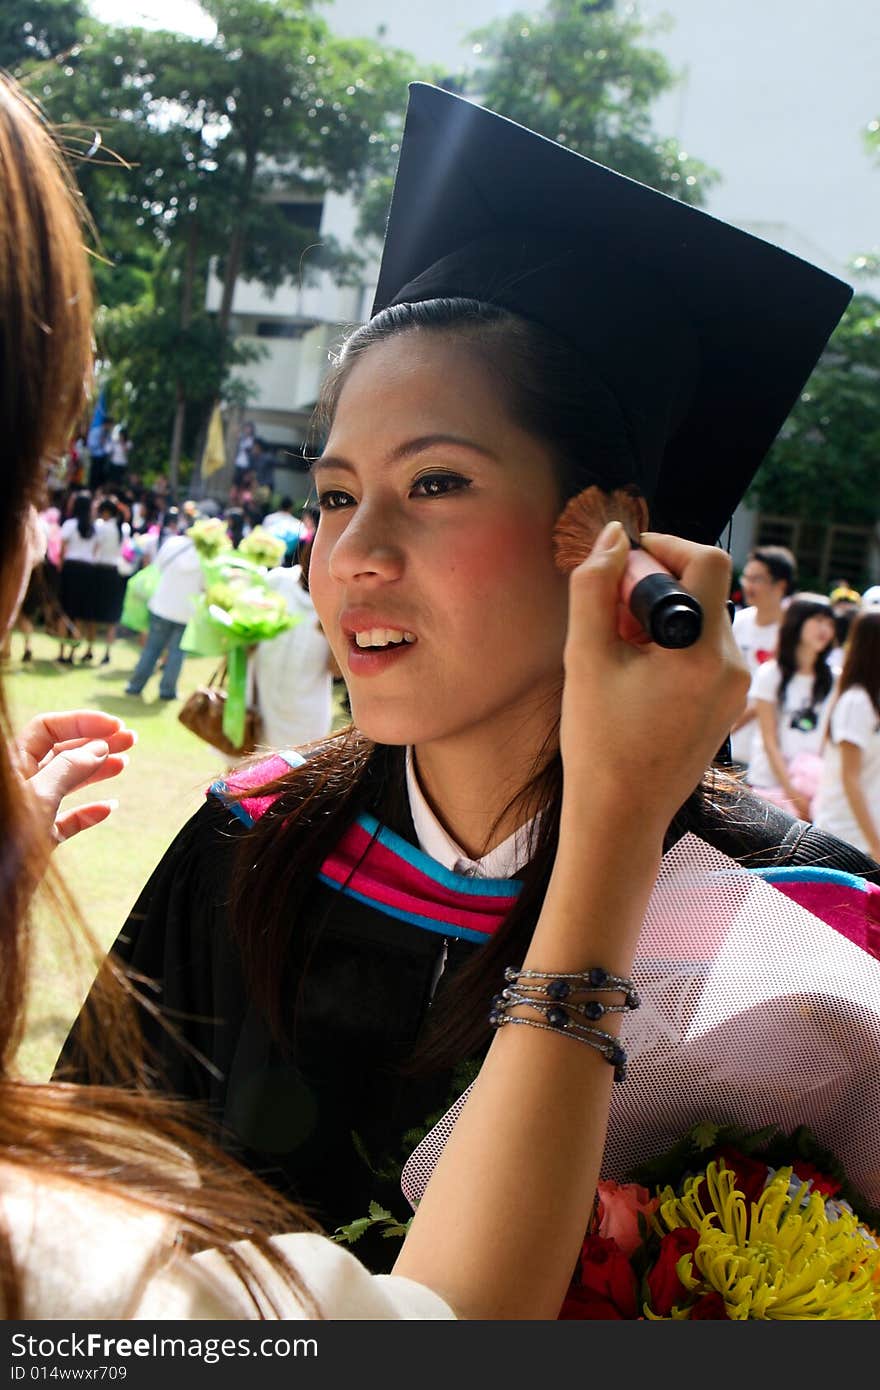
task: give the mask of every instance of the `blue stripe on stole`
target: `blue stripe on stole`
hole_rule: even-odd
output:
[[[782,867],[748,868],[749,873],[758,876],[771,883],[803,882],[826,883],[865,892],[869,891],[867,883],[862,877],[840,870],[809,866],[786,866]]]
[[[522,880],[513,879],[473,878],[447,869],[421,850],[378,822],[376,818],[366,812],[358,816],[356,821],[371,837],[412,866],[439,884],[460,894],[464,897],[516,897],[522,888]]]

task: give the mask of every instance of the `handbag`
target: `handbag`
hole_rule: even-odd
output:
[[[246,711],[243,744],[237,748],[223,731],[222,724],[227,692],[226,687],[227,666],[225,658],[215,670],[207,684],[200,686],[190,694],[178,712],[178,718],[183,725],[197,736],[234,760],[253,753],[263,740],[262,720],[256,707],[251,705]]]

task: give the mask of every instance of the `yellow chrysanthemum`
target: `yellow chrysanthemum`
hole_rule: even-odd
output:
[[[696,1250],[679,1260],[676,1273],[686,1289],[695,1296],[716,1292],[722,1296],[730,1320],[769,1319],[877,1320],[880,1316],[880,1248],[854,1215],[844,1210],[829,1218],[822,1195],[792,1184],[792,1168],[779,1169],[756,1203],[747,1203],[732,1171],[712,1161],[704,1173],[687,1180],[681,1197],[668,1187],[662,1192],[656,1226],[660,1232],[689,1226],[700,1234]],[[673,1319],[688,1318],[688,1308],[678,1306],[670,1312]],[[646,1307],[646,1317],[656,1318]]]

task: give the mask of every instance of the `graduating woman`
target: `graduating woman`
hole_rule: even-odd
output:
[[[554,902],[579,917],[579,896],[554,891],[559,863],[608,867],[610,897],[657,870],[644,819],[658,794],[677,810],[665,825],[667,848],[688,832],[755,866],[823,862],[867,872],[865,858],[710,773],[691,758],[671,780],[667,730],[693,718],[686,675],[674,697],[659,671],[685,670],[704,639],[682,653],[642,644],[626,671],[643,671],[645,737],[628,742],[626,702],[605,662],[584,658],[572,632],[568,582],[554,560],[554,528],[567,501],[589,487],[636,490],[651,509],[650,553],[688,583],[690,543],[715,544],[850,298],[847,287],[793,257],[433,87],[413,86],[373,316],[347,340],[322,396],[314,474],[321,513],[309,574],[316,610],[349,689],[354,726],[301,754],[287,750],[218,784],[172,845],[138,900],[116,946],[120,956],[156,985],[171,1031],[145,1021],[161,1087],[208,1102],[244,1159],[308,1205],[329,1229],[364,1214],[371,1199],[399,1204],[399,1167],[428,1123],[468,1084],[487,1052],[490,1006],[505,973],[537,948],[536,924]],[[664,1102],[686,1115],[690,1085],[673,1076]],[[598,805],[617,807],[612,833],[597,837]],[[575,661],[584,700],[573,706],[565,674]],[[725,559],[699,550],[713,589]],[[628,639],[643,631],[621,606],[620,629]],[[605,920],[609,950],[618,939],[614,904]],[[566,823],[569,797],[584,811],[583,825]],[[601,750],[606,736],[617,751],[608,766]],[[66,1060],[81,1065],[74,1036]]]
[[[308,1229],[307,1218],[187,1127],[178,1106],[142,1092],[27,1083],[16,1072],[16,1049],[24,1024],[29,969],[28,908],[55,842],[105,818],[111,806],[100,801],[58,813],[64,794],[119,772],[134,738],[115,717],[90,711],[44,716],[12,741],[0,686],[0,859],[4,888],[0,906],[0,1310],[6,1319],[340,1317],[344,1318],[555,1317],[592,1207],[612,1078],[623,1066],[615,1036],[621,1009],[632,1007],[627,973],[667,822],[727,726],[745,686],[722,609],[730,572],[720,552],[663,537],[650,544],[706,607],[705,633],[688,653],[639,652],[617,635],[617,598],[629,551],[622,528],[611,524],[572,579],[566,690],[559,744],[569,780],[560,823],[569,844],[588,843],[588,853],[558,856],[525,966],[545,980],[534,998],[547,1006],[552,979],[577,980],[572,998],[603,998],[602,984],[619,1003],[601,1034],[585,1030],[578,1046],[547,1031],[533,1007],[521,1011],[538,1028],[501,1028],[446,1159],[440,1165],[392,1278],[372,1277],[348,1252]],[[50,134],[12,83],[0,77],[0,422],[9,444],[0,473],[0,636],[10,628],[39,549],[36,522],[46,459],[59,450],[84,405],[91,371],[91,295],[72,188]],[[638,865],[622,874],[626,809],[616,790],[640,750],[652,760],[657,783],[640,820]],[[105,1016],[101,1049],[132,1055],[137,1039],[125,1031],[118,987],[113,1012]],[[610,740],[596,718],[596,669],[619,709],[618,729]],[[647,736],[648,676],[667,711]],[[526,1186],[535,1204],[517,1223],[509,1222],[511,1199]],[[685,684],[689,693],[687,716],[672,715]],[[659,730],[662,752],[650,752]]]

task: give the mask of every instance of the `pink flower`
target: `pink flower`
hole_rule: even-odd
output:
[[[639,1226],[639,1216],[648,1217],[658,1206],[659,1198],[650,1196],[648,1189],[635,1183],[619,1184],[613,1181],[601,1181],[598,1185],[598,1236],[615,1241],[620,1250],[629,1258],[642,1243],[643,1238]]]

